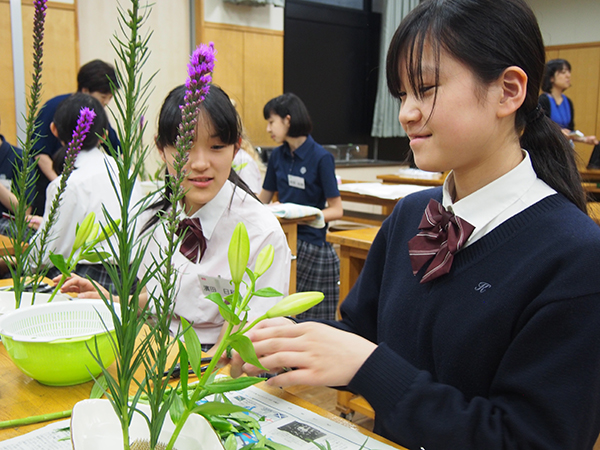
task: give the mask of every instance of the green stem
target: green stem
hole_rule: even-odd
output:
[[[67,278],[63,273],[62,276],[59,282],[55,287],[55,288],[52,293],[50,299],[49,297],[48,303],[52,301],[60,290],[60,289],[65,282]]]
[[[261,316],[256,319],[247,327],[240,332],[238,333],[243,335],[251,329],[261,321],[267,318],[266,314],[262,316]]]
[[[65,411],[34,416],[32,416],[25,418],[9,420],[0,422],[0,429],[4,428],[21,426],[43,422],[48,421],[70,417],[72,413],[72,410],[65,410]]]

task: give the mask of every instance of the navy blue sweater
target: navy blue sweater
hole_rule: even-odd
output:
[[[342,321],[333,325],[359,334],[379,345],[353,378],[347,388],[364,396],[376,411],[375,432],[411,449],[580,449],[591,449],[600,430],[600,227],[559,194],[548,197],[510,219],[456,255],[450,273],[423,285],[419,281],[423,273],[413,276],[408,255],[407,241],[415,235],[423,212],[430,197],[441,201],[441,187],[411,195],[399,202],[393,213],[384,223],[372,246],[360,278],[342,305]]]

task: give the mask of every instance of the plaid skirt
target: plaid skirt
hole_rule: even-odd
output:
[[[297,292],[310,291],[318,291],[323,292],[325,296],[323,301],[307,311],[297,316],[298,319],[330,320],[335,320],[335,316],[339,298],[339,286],[340,264],[338,256],[332,246],[326,242],[321,247],[308,243],[304,241],[298,240],[297,261]]]

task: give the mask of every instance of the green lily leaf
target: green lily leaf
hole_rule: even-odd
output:
[[[182,399],[178,395],[174,395],[173,400],[169,409],[169,414],[173,423],[177,424],[181,419],[185,408]]]
[[[228,420],[218,416],[208,415],[206,418],[214,429],[219,432],[224,431],[235,431],[234,426]]]
[[[59,254],[51,253],[49,257],[49,258],[52,263],[62,274],[66,276],[70,276],[70,271],[69,271],[65,260],[63,256],[64,255]]]
[[[275,297],[282,296],[283,294],[274,289],[270,287],[266,287],[254,292],[254,296],[265,297]]]
[[[230,243],[228,253],[228,258],[232,280],[237,285],[241,283],[245,271],[249,260],[250,246],[248,235],[245,225],[240,221],[235,228]]]
[[[228,414],[234,412],[240,411],[244,412],[248,412],[247,409],[240,406],[218,402],[208,402],[195,406],[191,412],[200,414],[204,416],[211,415],[221,415]]]
[[[265,314],[266,318],[272,318],[286,316],[291,316],[299,314],[305,311],[319,303],[323,300],[324,296],[323,292],[311,291],[307,291],[305,292],[300,292],[292,294],[282,300],[268,310]]]
[[[257,278],[264,274],[268,270],[272,264],[274,259],[274,249],[273,245],[269,244],[261,250],[258,256],[256,261],[254,273]]]
[[[99,399],[103,397],[108,384],[104,376],[105,375],[102,375],[96,379],[94,384],[92,387],[90,394],[90,399]]]
[[[237,450],[237,441],[235,435],[232,434],[228,436],[223,445],[224,445],[225,450]]]
[[[221,315],[226,321],[235,325],[239,324],[240,320],[234,313],[231,309],[229,305],[225,303],[220,294],[221,293],[210,293],[206,298],[210,300],[218,306],[220,311]]]
[[[118,229],[120,225],[121,221],[121,219],[117,219],[114,224],[115,226],[113,227],[111,222],[107,227],[105,227],[103,231],[98,238],[98,239],[97,243],[106,240],[112,236]]]
[[[191,367],[195,374],[199,376],[201,372],[201,359],[202,355],[201,344],[197,334],[185,318],[181,317],[182,325],[184,329],[184,334],[185,344],[189,358]],[[184,372],[186,366],[182,366],[180,371]]]
[[[255,352],[254,347],[251,341],[247,336],[239,334],[235,334],[230,337],[230,344],[240,355],[244,361],[264,370],[269,370],[261,365]]]
[[[188,377],[189,375],[187,370],[180,370],[180,377],[181,389],[184,401],[187,406],[189,401],[188,392]],[[186,348],[183,342],[178,339],[178,344],[180,352],[179,355],[179,361],[180,367],[187,368],[189,364],[188,355]]]
[[[205,389],[212,394],[224,393],[232,391],[236,391],[241,390],[265,380],[264,378],[254,377],[244,376],[246,377],[232,378],[228,378],[223,381],[219,381],[205,386]]]
[[[111,253],[103,251],[99,252],[94,251],[90,251],[84,253],[80,255],[80,260],[86,260],[92,263],[97,263],[102,261],[110,257]]]

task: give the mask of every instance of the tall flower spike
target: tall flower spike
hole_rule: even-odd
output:
[[[72,139],[68,146],[65,157],[63,173],[63,177],[68,177],[73,170],[75,160],[81,149],[84,141],[96,116],[96,112],[86,107],[81,108],[79,118],[75,129],[72,135]]]
[[[204,44],[200,44],[192,54],[188,66],[188,77],[186,81],[186,93],[184,99],[184,105],[181,106],[182,118],[176,143],[176,146],[180,155],[187,155],[191,147],[195,135],[195,131],[200,104],[208,93],[210,88],[209,84],[212,80],[211,74],[214,69],[215,57],[216,52],[214,48],[214,44],[211,41],[208,45]],[[182,163],[182,168],[186,161],[185,159]]]
[[[47,2],[46,0],[34,0],[34,16],[33,39],[33,47],[34,51],[33,62],[33,80],[32,89],[38,90],[37,94],[39,95],[39,90],[41,87],[39,84],[41,77],[41,71],[43,52],[43,42]]]

